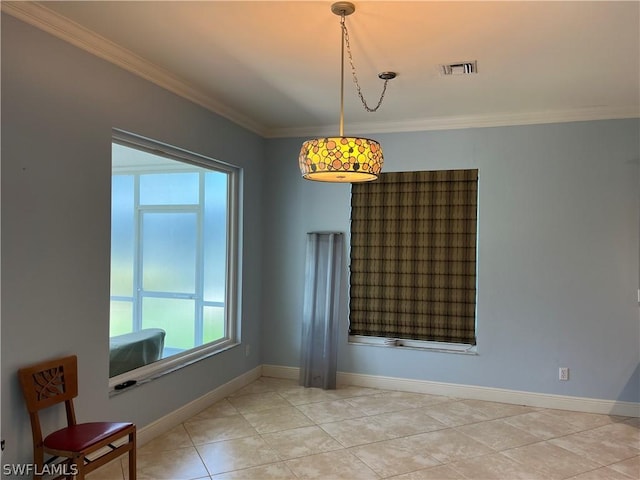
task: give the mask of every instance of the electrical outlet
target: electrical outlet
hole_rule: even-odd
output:
[[[245,356],[248,357],[250,356],[250,344],[247,344],[245,348]]]
[[[569,379],[569,368],[567,367],[560,367],[559,370],[559,380],[564,381],[568,381]]]

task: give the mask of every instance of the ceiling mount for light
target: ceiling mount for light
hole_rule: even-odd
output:
[[[380,72],[382,73],[378,74],[378,77],[383,80],[388,80],[393,79],[397,76],[396,72]]]
[[[331,7],[331,11],[335,14],[339,16],[349,16],[355,12],[355,5],[350,2],[342,1],[344,2],[337,2],[333,3]]]
[[[380,172],[383,164],[383,155],[381,147],[377,141],[366,138],[344,136],[344,55],[346,46],[355,85],[361,101],[366,111],[371,112],[377,111],[383,101],[388,81],[396,77],[397,73],[388,71],[380,73],[378,77],[384,81],[383,89],[377,105],[372,108],[368,106],[361,92],[351,52],[348,33],[345,23],[345,17],[355,13],[355,4],[348,2],[337,2],[331,5],[331,12],[341,17],[340,21],[342,34],[341,55],[340,125],[339,130],[339,136],[318,138],[309,140],[303,143],[299,157],[299,165],[303,178],[316,181],[349,183],[375,180]]]

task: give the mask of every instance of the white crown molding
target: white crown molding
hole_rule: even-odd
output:
[[[350,373],[346,372],[337,372],[337,381],[338,385],[351,385],[372,388],[449,396],[459,398],[480,400],[537,407],[585,412],[610,415],[617,415],[633,417],[640,417],[640,403],[587,398],[511,390],[506,389],[428,381]],[[299,368],[273,365],[263,365],[262,376],[290,379],[298,379]]]
[[[13,1],[2,1],[0,4],[2,11],[147,80],[171,92],[195,103],[265,138],[302,137],[310,137],[336,134],[336,125],[328,126],[270,129],[239,113],[191,85],[185,80],[131,52],[88,29],[49,9],[41,2]],[[522,113],[503,113],[480,115],[433,117],[408,121],[376,123],[357,123],[349,125],[349,132],[353,134],[371,134],[492,127],[631,118],[640,117],[638,106],[626,108],[605,107],[599,107],[553,111]]]
[[[559,123],[634,118],[640,117],[638,106],[625,108],[612,108],[604,106],[598,107],[552,111],[517,113],[505,113],[425,118],[410,121],[388,122],[378,124],[368,123],[353,123],[348,125],[349,134],[374,134],[408,132],[495,127]],[[269,130],[266,134],[266,138],[281,138],[323,136],[336,135],[336,125],[331,126],[290,128]]]
[[[39,2],[1,1],[1,7],[2,11],[12,16],[111,63],[145,79],[171,92],[195,103],[255,133],[264,137],[266,132],[265,128],[249,118],[237,112],[195,88],[179,77],[88,29],[49,9]]]

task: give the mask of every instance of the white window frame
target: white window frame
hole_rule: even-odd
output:
[[[202,360],[216,354],[234,347],[240,344],[241,292],[241,254],[242,234],[241,230],[242,220],[242,182],[243,170],[239,167],[117,129],[112,130],[112,142],[180,162],[228,174],[228,192],[227,255],[228,263],[227,270],[225,307],[226,337],[182,352],[110,378],[108,383],[111,396],[128,390],[115,387],[128,383],[139,385]]]

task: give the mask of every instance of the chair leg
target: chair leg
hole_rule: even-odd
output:
[[[44,465],[44,451],[41,443],[34,445],[33,453],[35,472],[34,470],[33,480],[37,480],[42,479],[42,473]]]
[[[129,452],[128,458],[129,462],[128,461],[129,466],[128,470],[129,474],[129,480],[136,480],[136,433],[135,431],[129,434],[129,440],[131,444],[131,449]]]
[[[84,480],[85,476],[84,465],[84,455],[80,455],[73,458],[71,465],[76,465],[76,473],[75,478],[73,475],[69,476],[69,480],[73,480],[74,478],[77,480]]]

